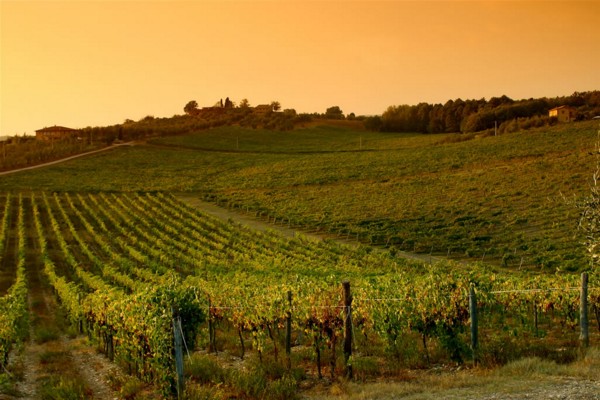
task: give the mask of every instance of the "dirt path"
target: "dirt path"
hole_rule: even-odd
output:
[[[59,330],[53,330],[52,326],[57,326],[56,304],[53,298],[45,291],[30,296],[31,315],[34,320],[31,330],[31,338],[24,348],[21,359],[17,361],[22,369],[22,379],[17,386],[19,398],[30,399],[35,399],[39,398],[52,387],[61,384],[66,386],[71,385],[85,394],[86,398],[109,400],[115,399],[119,396],[112,390],[107,379],[110,374],[116,374],[120,373],[117,366],[111,363],[89,346],[86,339],[82,337],[71,338]]]
[[[69,326],[62,314],[44,274],[36,237],[28,237],[27,270],[29,291],[28,300],[30,319],[30,337],[23,350],[12,362],[15,370],[21,377],[16,387],[20,399],[39,399],[50,390],[58,399],[65,395],[61,390],[71,393],[83,392],[86,398],[106,400],[118,398],[118,394],[113,391],[109,384],[108,377],[121,373],[118,367],[99,354],[87,342],[87,338],[77,334]],[[32,221],[26,221],[29,223],[28,232],[33,231]]]
[[[480,396],[467,397],[459,395],[455,397],[456,399],[463,398],[487,400],[513,400],[528,399],[545,400],[549,399],[574,400],[596,400],[600,399],[600,382],[592,380],[579,379],[568,377],[550,377],[533,383],[532,381],[529,390],[516,390],[512,392],[511,384],[507,383],[502,387],[506,390],[502,393],[497,393]]]
[[[7,171],[0,172],[0,176],[11,174],[34,169],[40,168],[68,161],[74,159],[95,154],[97,153],[115,149],[122,146],[130,146],[136,144],[133,142],[126,142],[128,143],[116,144],[96,150],[84,153],[78,154],[68,157],[41,164],[16,169]]]

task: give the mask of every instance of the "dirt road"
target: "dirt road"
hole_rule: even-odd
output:
[[[126,143],[116,144],[96,150],[84,153],[79,154],[45,163],[16,169],[7,171],[0,172],[0,176],[16,173],[29,170],[41,168],[61,163],[78,158],[91,155],[102,152],[115,149],[116,148],[124,146],[130,146],[135,144],[135,142],[128,142]]]

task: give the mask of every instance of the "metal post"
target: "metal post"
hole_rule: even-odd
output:
[[[183,399],[184,395],[184,382],[183,359],[183,346],[181,333],[180,326],[180,322],[174,311],[172,311],[173,315],[174,346],[177,378],[177,389],[178,399]]]
[[[351,307],[352,301],[352,297],[350,289],[350,281],[344,281],[343,283],[345,320],[344,321],[344,349],[343,347],[346,370],[346,374],[347,378],[352,379],[353,375],[352,364],[351,355],[352,357],[352,312]]]
[[[292,292],[288,290],[287,297],[288,297],[289,309],[286,316],[286,340],[285,344],[286,348],[287,366],[288,370],[291,369],[291,348],[292,320],[291,322],[292,315],[291,311],[292,305]]]
[[[475,290],[472,284],[469,291],[469,307],[471,326],[471,346],[473,358],[473,363],[477,365],[478,331],[478,323],[477,306],[477,302]]]

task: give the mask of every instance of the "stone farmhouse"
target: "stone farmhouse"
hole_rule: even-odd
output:
[[[255,107],[254,108],[253,112],[256,114],[263,115],[273,111],[273,106],[268,104],[264,104],[262,105],[258,105]]]
[[[575,121],[577,114],[576,109],[573,107],[564,105],[562,106],[556,107],[550,110],[549,111],[549,117],[556,117],[559,122],[568,122]]]
[[[55,125],[55,126],[43,128],[43,129],[36,130],[36,139],[43,140],[66,139],[75,137],[79,131],[79,130]]]

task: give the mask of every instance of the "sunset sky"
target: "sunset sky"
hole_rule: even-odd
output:
[[[494,1],[283,1],[98,1],[1,1],[1,90],[0,135],[33,134],[36,129],[57,124],[73,128],[110,125],[147,116],[166,117],[183,113],[184,104],[193,99],[201,106],[210,106],[225,96],[236,102],[246,97],[252,106],[277,100],[285,108],[293,108],[300,112],[322,112],[337,104],[345,113],[380,114],[390,105],[445,102],[457,98],[468,99],[506,95],[514,99],[563,96],[577,91],[600,90],[600,2]]]

